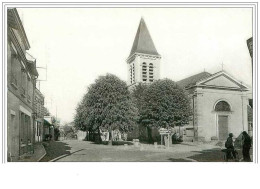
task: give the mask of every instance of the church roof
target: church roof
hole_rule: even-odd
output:
[[[198,74],[192,76],[182,80],[178,81],[177,84],[182,87],[187,89],[187,88],[195,86],[202,86],[211,88],[226,89],[234,90],[247,91],[250,93],[250,87],[246,85],[239,81],[225,71],[223,70],[212,74],[211,74],[207,72],[202,72]]]
[[[159,54],[156,49],[154,44],[147,27],[143,18],[141,18],[140,22],[135,38],[131,51],[129,57],[133,55],[135,53],[142,53],[146,54],[159,55]]]
[[[177,82],[178,85],[184,88],[190,86],[195,85],[197,82],[207,78],[211,76],[213,74],[211,74],[207,72],[201,72],[201,73],[194,75],[184,79]]]

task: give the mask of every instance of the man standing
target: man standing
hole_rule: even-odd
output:
[[[225,141],[225,146],[227,149],[227,161],[228,159],[232,159],[231,153],[233,156],[235,160],[236,158],[236,153],[234,148],[233,137],[232,139],[233,135],[234,134],[230,133],[228,138],[227,139],[226,143]]]

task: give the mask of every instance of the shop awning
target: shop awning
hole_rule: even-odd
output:
[[[44,119],[44,126],[52,126],[52,125],[48,120]]]

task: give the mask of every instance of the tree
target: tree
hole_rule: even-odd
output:
[[[94,131],[105,130],[110,132],[110,134],[112,130],[118,129],[122,132],[127,132],[131,131],[133,127],[136,123],[137,117],[137,109],[136,109],[129,92],[126,83],[115,76],[110,74],[105,75],[107,76],[100,76],[88,89],[88,91],[85,95],[82,100],[78,105],[74,119],[75,125],[81,130],[90,130]]]
[[[131,94],[132,94],[133,100],[136,105],[136,106],[138,109],[139,110],[140,110],[143,103],[143,98],[145,89],[149,88],[148,87],[148,85],[146,84],[139,83],[139,84],[135,86]]]
[[[189,117],[191,114],[191,109],[189,99],[187,95],[183,89],[179,87],[176,83],[168,79],[158,80],[151,84],[148,88],[144,90],[142,100],[142,104],[140,110],[140,119],[141,123],[150,128],[154,127],[161,128],[167,128],[176,126],[180,126],[185,124],[189,122]]]
[[[141,140],[142,141],[147,141],[147,128],[142,125],[140,118],[140,113],[141,107],[143,103],[143,98],[145,89],[147,89],[149,85],[141,83],[137,84],[139,85],[134,86],[133,90],[131,91],[131,95],[133,99],[133,101],[138,110],[138,117],[139,119],[137,121],[138,125],[136,125],[131,133],[129,133],[128,138],[131,139],[137,139],[137,138]]]

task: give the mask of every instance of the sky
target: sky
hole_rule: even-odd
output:
[[[221,70],[222,68],[232,76],[246,84],[252,87],[252,73],[251,60],[247,46],[246,40],[252,36],[252,11],[248,8],[73,8],[19,8],[18,11],[22,20],[31,47],[28,52],[36,58],[38,68],[39,76],[40,81],[40,91],[45,95],[45,105],[54,116],[58,116],[62,123],[73,121],[77,105],[87,91],[88,86],[93,83],[99,76],[108,73],[114,74],[123,80],[127,81],[127,67],[126,60],[130,52],[141,17],[145,20],[147,26],[157,50],[162,57],[161,62],[161,78],[167,78],[177,81],[201,72],[205,70],[211,74]]]

